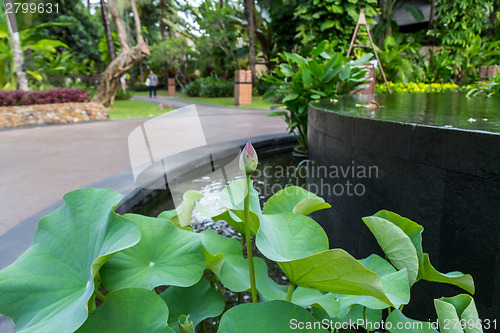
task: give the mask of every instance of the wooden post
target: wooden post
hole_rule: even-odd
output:
[[[168,93],[170,97],[174,97],[176,92],[175,79],[173,78],[169,78],[168,81]]]
[[[392,93],[389,86],[388,82],[386,78],[384,70],[377,53],[376,48],[371,35],[369,26],[366,20],[364,9],[361,9],[360,13],[350,45],[348,50],[347,57],[349,57],[354,47],[367,48],[371,46],[363,45],[356,45],[355,43],[357,35],[358,34],[360,25],[365,25],[367,32],[371,45],[379,66],[385,83],[390,95]]]
[[[250,105],[252,102],[252,70],[236,70],[235,75],[234,93],[235,101],[235,105]]]

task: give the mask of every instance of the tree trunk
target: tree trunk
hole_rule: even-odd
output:
[[[115,0],[108,0],[109,10],[114,20],[121,46],[121,52],[107,67],[102,76],[100,85],[98,91],[91,101],[101,103],[107,106],[112,105],[114,100],[116,91],[119,85],[120,77],[137,63],[142,61],[145,58],[150,55],[150,51],[148,45],[145,41],[140,33],[140,20],[134,0],[130,0],[131,7],[134,16],[137,38],[137,45],[130,47],[127,40],[126,30],[117,8]]]
[[[249,65],[252,72],[252,82],[254,86],[256,83],[256,79],[255,66],[256,62],[255,45],[255,37],[254,14],[254,0],[245,0],[246,7],[247,11],[248,31],[249,43]]]
[[[104,28],[109,54],[109,56],[112,62],[116,57],[116,52],[114,48],[114,43],[111,31],[110,24],[107,12],[106,5],[104,0],[100,0],[101,6],[101,10]]]
[[[13,55],[13,59],[17,76],[18,84],[20,90],[27,91],[29,90],[26,74],[24,67],[24,60],[22,48],[20,41],[20,38],[16,18],[14,14],[9,14],[7,18],[7,24],[10,38],[12,46]],[[12,0],[7,0],[6,3],[12,3]]]
[[[161,13],[160,26],[160,30],[162,41],[166,40],[165,39],[166,31],[166,26],[163,20],[165,18],[166,0],[161,0]]]
[[[219,2],[220,8],[223,8],[224,6],[224,0],[220,0]]]
[[[89,13],[91,11],[91,7],[90,0],[87,0],[87,6]]]

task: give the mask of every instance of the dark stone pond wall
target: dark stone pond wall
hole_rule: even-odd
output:
[[[308,136],[310,158],[314,166],[349,166],[378,167],[378,177],[365,178],[350,174],[346,178],[312,177],[311,182],[333,185],[350,181],[354,184],[363,184],[365,191],[362,196],[343,194],[337,195],[325,187],[320,193],[332,205],[331,209],[316,213],[314,217],[325,229],[331,241],[330,246],[343,248],[359,259],[375,252],[380,253],[378,244],[360,218],[384,209],[391,210],[424,226],[423,241],[424,252],[428,252],[433,265],[441,272],[459,271],[473,275],[476,286],[475,300],[481,318],[500,319],[500,217],[500,133],[486,132],[414,124],[347,115],[310,106]],[[412,290],[412,301],[405,309],[405,313],[424,320],[435,318],[433,299],[467,292],[449,285],[419,281]]]

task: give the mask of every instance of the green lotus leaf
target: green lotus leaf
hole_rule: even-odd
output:
[[[329,317],[334,318],[339,317],[340,305],[338,299],[335,294],[329,293],[325,293],[317,290],[306,288],[299,287],[295,289],[292,295],[292,303],[296,304],[304,308],[311,306],[318,308],[320,308],[327,313]]]
[[[428,281],[445,283],[454,285],[459,287],[473,294],[475,293],[475,288],[473,279],[471,275],[462,273],[457,271],[444,274],[439,272],[434,268],[430,262],[429,256],[426,252],[423,255],[423,266],[421,274],[421,278]]]
[[[440,332],[445,333],[482,333],[482,323],[478,316],[478,314],[474,300],[470,295],[465,294],[461,294],[453,297],[436,299],[435,298],[434,303],[438,317]]]
[[[434,328],[430,322],[426,322],[414,320],[404,316],[400,310],[394,309],[389,315],[386,320],[385,328],[392,333],[440,333]]]
[[[104,303],[92,313],[80,329],[75,332],[80,333],[86,333],[105,332],[110,333],[129,332],[162,333],[175,332],[167,326],[167,319],[169,315],[169,309],[160,297],[153,291],[140,288],[129,288],[118,290],[110,293]]]
[[[215,221],[220,220],[224,220],[230,225],[238,232],[243,235],[245,235],[245,224],[243,223],[244,217],[244,210],[230,210],[229,209],[211,218]],[[259,217],[253,212],[249,210],[249,219],[251,235],[254,236],[256,235],[259,229],[260,224]]]
[[[191,220],[192,212],[198,200],[199,200],[204,196],[201,192],[193,190],[188,190],[183,195],[183,201],[176,209],[168,211],[163,212],[157,217],[163,217],[167,218],[171,220],[173,224],[181,228],[185,228],[191,225]]]
[[[210,269],[217,277],[225,287],[234,292],[240,292],[249,290],[250,286],[248,260],[243,258],[241,243],[234,239],[221,236],[210,230],[206,230],[201,233],[203,237],[203,244],[206,250],[207,262],[206,268]],[[276,299],[284,299],[286,295],[286,288],[275,283],[268,275],[268,270],[267,265],[263,259],[254,256],[254,264],[257,289],[269,298]]]
[[[242,179],[233,182],[224,188],[220,196],[222,202],[228,209],[235,210],[244,210],[244,200],[246,193],[245,188],[246,184],[246,180]],[[253,184],[253,180],[250,183],[250,191],[249,210],[256,214],[260,218],[262,214],[258,192],[254,189]]]
[[[347,332],[359,332],[362,326],[368,330],[373,331],[380,326],[380,323],[382,319],[382,310],[376,310],[364,307],[360,305],[353,305],[349,310],[349,312],[343,317],[330,317],[323,309],[312,306],[312,312],[315,317],[323,323],[328,323],[330,328],[336,328],[336,331]]]
[[[329,208],[332,207],[327,203],[325,203],[324,199],[298,186],[290,186],[279,191],[269,198],[264,206],[263,211],[264,214],[294,213],[306,216],[318,210]]]
[[[195,326],[194,326],[192,321],[190,321],[188,317],[184,315],[180,315],[178,319],[178,323],[177,327],[178,327],[180,333],[195,333]]]
[[[423,264],[422,233],[424,229],[421,225],[397,214],[386,210],[382,210],[373,215],[384,219],[394,224],[400,228],[410,239],[416,250],[419,261],[420,268]]]
[[[363,220],[375,237],[378,243],[392,264],[399,270],[406,268],[410,285],[414,284],[417,278],[419,270],[419,261],[416,249],[411,240],[401,228],[387,220],[386,219],[374,216],[364,217]]]
[[[392,306],[394,306],[385,294],[380,277],[374,272],[366,268],[358,261],[345,251],[341,249],[333,249],[331,250],[323,251],[301,259],[285,262],[278,262],[278,264],[292,282],[298,286],[334,293],[353,295],[363,295],[372,296]]]
[[[321,323],[306,310],[294,304],[284,301],[271,301],[263,303],[249,303],[239,305],[230,309],[222,316],[218,332],[221,333],[245,333],[266,332],[281,333],[290,332],[296,330],[302,332],[329,332],[323,329]],[[299,323],[304,325],[303,329],[300,329]]]
[[[161,285],[172,285],[184,287],[190,286],[199,281],[205,268],[205,256],[201,240],[202,235],[179,229],[166,218],[155,218],[134,214],[126,214],[125,216],[136,224],[141,232],[141,240],[134,246],[117,254],[106,263],[101,270],[101,278],[104,285],[109,291],[128,287],[151,289]]]
[[[379,275],[384,292],[393,305],[397,308],[404,304],[408,304],[410,300],[410,290],[407,273],[405,268],[399,271],[398,271],[388,262],[377,255],[373,254],[367,258],[358,261],[364,266]],[[384,309],[388,307],[388,304],[372,296],[358,295],[349,295],[337,294],[339,309],[338,317],[343,317],[345,316],[353,304],[359,304],[372,309]]]
[[[415,248],[419,261],[419,266],[418,279],[455,285],[473,294],[474,294],[475,290],[473,279],[471,275],[458,272],[452,272],[444,274],[439,272],[431,265],[428,253],[423,253],[422,244],[422,237],[423,227],[416,223],[393,212],[383,210],[376,213],[374,216],[385,219],[397,226],[409,237]]]
[[[179,316],[183,315],[188,316],[190,322],[191,320],[194,327],[204,320],[208,318],[216,317],[222,313],[225,307],[224,300],[217,291],[210,287],[210,283],[203,277],[198,283],[190,287],[186,288],[171,286],[164,292],[160,296],[165,302],[170,310],[168,321],[170,327],[177,332],[179,332],[178,320]]]
[[[328,250],[329,246],[328,242],[328,238],[322,227],[316,222],[310,218],[305,216],[291,213],[265,215],[261,220],[261,225],[256,237],[256,245],[260,252],[270,260],[279,261],[289,261],[306,257],[313,254],[323,251]]]
[[[66,194],[63,198],[65,203],[55,211],[41,219],[34,237],[32,246],[12,264],[0,272],[0,313],[12,318],[16,325],[17,332],[71,332],[81,326],[88,316],[87,303],[94,291],[94,279],[100,268],[110,256],[137,243],[140,238],[140,232],[136,225],[127,219],[113,212],[113,208],[121,198],[120,193],[107,189],[82,189]]]

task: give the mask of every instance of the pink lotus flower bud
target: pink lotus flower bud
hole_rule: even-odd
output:
[[[258,163],[258,157],[255,150],[250,141],[249,141],[244,148],[240,156],[239,164],[240,170],[246,174],[250,174],[254,172],[256,170]]]

